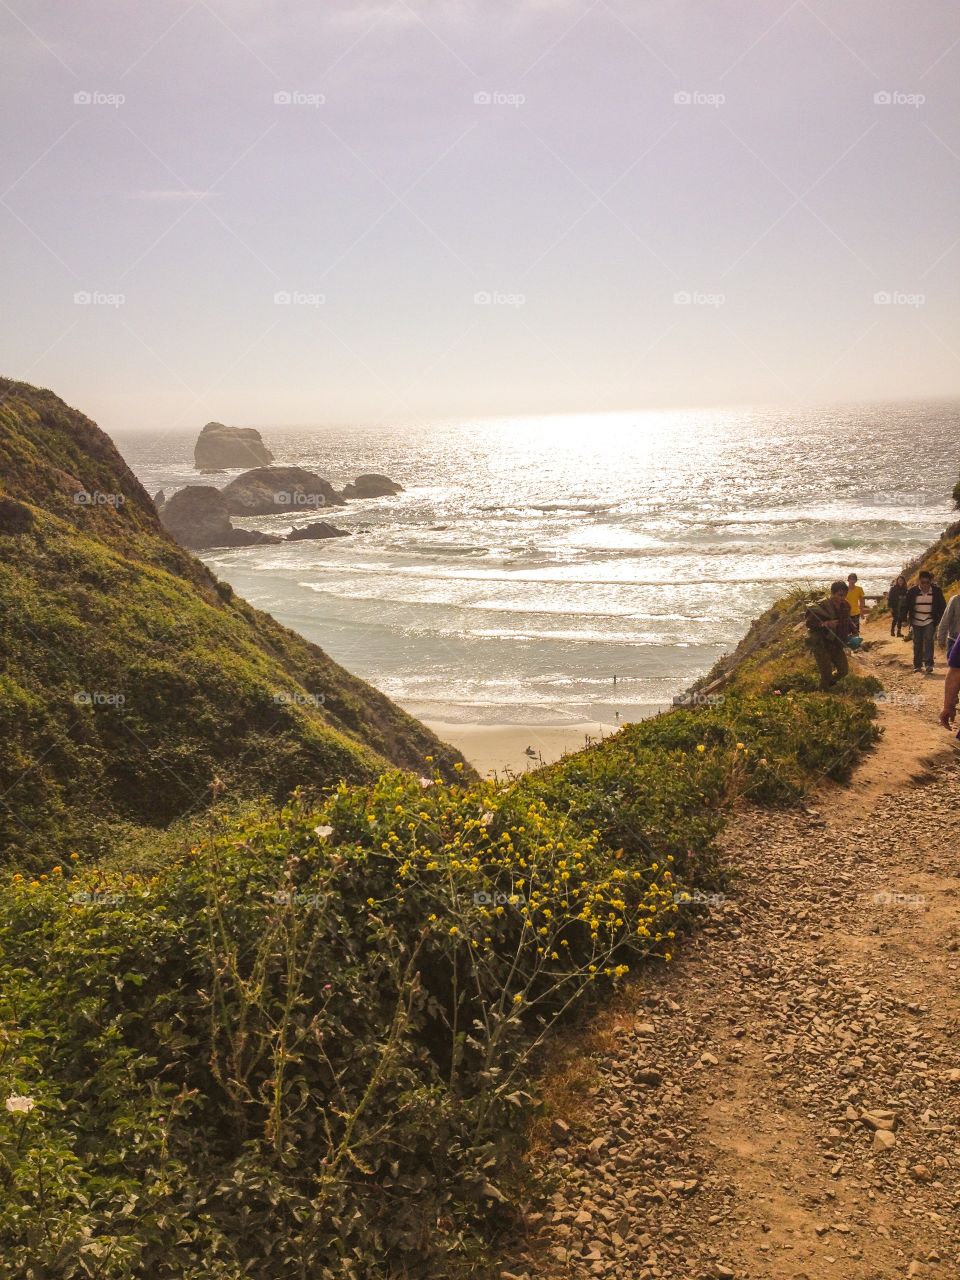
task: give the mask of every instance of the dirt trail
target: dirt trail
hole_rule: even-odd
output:
[[[528,1240],[503,1276],[683,1280],[883,1280],[903,1276],[960,1277],[960,751],[935,720],[942,693],[942,668],[933,678],[913,675],[908,646],[875,625],[866,632],[875,643],[853,666],[879,675],[888,693],[879,713],[884,736],[847,788],[829,784],[802,812],[744,812],[724,837],[730,864],[741,870],[735,893],[711,905],[709,922],[684,948],[674,967],[634,990],[635,1002],[602,1040],[597,1084],[569,1121],[569,1136],[557,1122],[544,1174],[555,1188],[545,1216],[530,1215]]]

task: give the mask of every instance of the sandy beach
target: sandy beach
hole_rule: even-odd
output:
[[[556,761],[563,755],[580,749],[615,733],[623,726],[595,721],[574,722],[567,724],[515,724],[475,725],[427,720],[428,727],[445,741],[458,748],[481,775],[519,773]]]

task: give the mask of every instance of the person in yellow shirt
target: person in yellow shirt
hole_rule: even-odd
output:
[[[849,573],[848,578],[848,589],[846,599],[850,609],[850,620],[854,633],[859,634],[861,615],[865,598],[864,590],[858,585],[858,578],[856,573]]]

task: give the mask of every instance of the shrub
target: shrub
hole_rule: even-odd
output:
[[[644,959],[670,960],[691,888],[711,883],[718,874],[714,841],[730,803],[741,792],[764,802],[791,800],[818,775],[841,777],[873,734],[869,703],[844,696],[789,693],[725,699],[631,726],[609,741],[506,786],[390,772],[370,784],[340,785],[328,800],[255,811],[173,857],[138,856],[139,872],[90,864],[79,854],[33,878],[16,872],[0,886],[0,1099],[32,1098],[31,1111],[0,1111],[0,1280],[61,1276],[108,1280],[274,1280],[485,1274],[484,1236],[510,1213],[503,1183],[521,1149],[539,1051],[552,1027]]]
[[[257,1276],[387,1274],[391,1260],[413,1261],[425,1276],[502,1196],[495,1179],[507,1168],[529,1105],[529,1065],[550,1025],[597,983],[617,982],[631,957],[669,954],[678,904],[669,858],[656,865],[612,848],[539,800],[488,784],[462,788],[394,772],[367,788],[342,786],[321,811],[292,806],[278,815],[253,818],[150,878],[66,867],[32,880],[12,877],[0,902],[0,944],[6,1053],[0,1072],[0,1096],[28,1094],[38,1103],[28,1118],[0,1115],[0,1151],[10,1194],[0,1216],[0,1276],[28,1275],[31,1265],[76,1275],[173,1277],[244,1275],[254,1259]]]

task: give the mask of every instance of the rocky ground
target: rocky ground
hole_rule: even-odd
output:
[[[544,1168],[536,1170],[552,1190],[546,1205],[530,1207],[526,1237],[504,1268],[503,1277],[699,1280],[884,1280],[901,1276],[960,1277],[960,756],[953,738],[936,725],[943,680],[913,675],[907,646],[877,630],[859,666],[880,676],[888,692],[881,714],[884,738],[847,787],[826,786],[803,811],[769,813],[744,808],[725,836],[729,863],[739,871],[735,889],[709,905],[709,921],[685,946],[674,966],[631,989],[631,1007],[604,1029],[591,1094],[554,1119]]]

